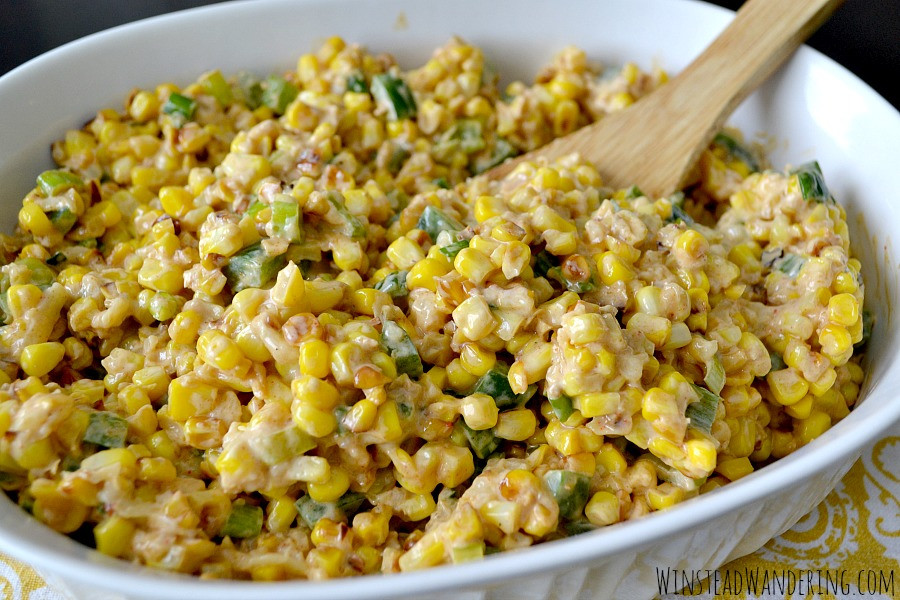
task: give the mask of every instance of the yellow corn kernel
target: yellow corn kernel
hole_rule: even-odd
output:
[[[461,366],[473,376],[480,377],[484,375],[493,368],[496,362],[496,357],[495,353],[487,350],[475,343],[465,343],[461,349],[459,358]]]
[[[576,227],[574,223],[564,218],[552,208],[542,204],[535,209],[532,215],[532,225],[540,232],[551,230],[574,233],[576,231]]]
[[[461,250],[454,259],[454,268],[462,275],[476,284],[483,282],[496,267],[487,255],[472,247],[468,247]]]
[[[328,381],[307,375],[294,380],[291,387],[295,401],[326,411],[330,411],[338,404],[340,397],[338,390]]]
[[[145,259],[138,275],[138,280],[140,284],[155,291],[166,292],[174,294],[180,292],[183,288],[183,270],[175,264],[165,263],[155,259],[148,258]]]
[[[662,510],[670,508],[684,499],[685,493],[683,489],[674,486],[668,483],[664,483],[657,487],[647,490],[647,502],[653,510]]]
[[[686,459],[693,468],[693,470],[708,474],[715,468],[717,459],[717,454],[715,446],[710,440],[703,439],[688,440],[685,444],[685,449]]]
[[[524,441],[534,435],[537,427],[537,421],[533,411],[526,408],[509,410],[499,414],[496,426],[493,429],[494,435],[502,439],[517,441]]]
[[[295,263],[291,262],[277,274],[275,283],[270,292],[270,296],[273,301],[282,306],[295,309],[301,307],[306,294],[306,283],[299,268]]]
[[[770,372],[766,378],[770,390],[776,401],[780,404],[787,406],[798,402],[805,397],[809,390],[809,386],[800,373],[794,367],[784,369]]]
[[[342,421],[346,428],[355,433],[366,431],[370,429],[374,424],[377,412],[377,408],[374,401],[364,398],[356,402],[344,417]]]
[[[811,395],[807,395],[799,401],[791,405],[785,407],[785,412],[796,419],[805,419],[809,417],[813,408],[814,402],[814,397]]]
[[[852,351],[852,337],[845,327],[838,325],[829,324],[822,328],[819,333],[818,340],[822,348],[822,353],[828,356],[834,361],[842,357]]]
[[[171,418],[178,421],[186,421],[188,418],[207,414],[215,407],[218,394],[218,390],[214,387],[196,380],[193,376],[184,376],[171,380],[168,389],[168,413]]]
[[[446,275],[449,270],[449,265],[435,258],[426,258],[418,262],[412,267],[407,275],[406,281],[408,289],[425,288],[433,292],[436,291],[436,278]]]
[[[334,502],[344,494],[349,487],[350,481],[349,475],[343,468],[337,467],[332,467],[331,472],[331,477],[325,483],[309,483],[307,487],[310,497],[315,501],[324,503],[329,502]]]
[[[157,400],[163,396],[166,392],[171,379],[163,367],[157,366],[146,367],[135,372],[132,378],[133,383],[146,393],[147,397],[151,400]]]
[[[610,251],[605,251],[597,260],[597,264],[598,272],[602,282],[606,285],[613,285],[618,282],[628,282],[633,280],[636,275],[632,267],[622,260],[620,256]]]
[[[590,522],[595,525],[602,526],[608,525],[616,522],[620,520],[620,510],[618,497],[614,494],[608,491],[600,491],[595,493],[588,502],[585,508],[585,515]]]
[[[701,233],[693,229],[687,229],[676,238],[674,245],[674,249],[683,253],[692,261],[700,260],[704,258],[709,249],[709,243]]]
[[[740,457],[738,458],[726,458],[719,462],[715,470],[720,474],[733,482],[753,472],[754,468],[748,457]]]
[[[672,328],[671,322],[666,317],[657,317],[641,313],[635,313],[627,322],[626,329],[640,331],[651,342],[656,346],[661,348],[669,338]]]
[[[795,436],[801,444],[806,444],[825,433],[831,426],[831,418],[828,414],[814,409],[806,418],[801,420],[795,424],[794,431]]]
[[[455,359],[446,366],[446,376],[450,387],[459,392],[464,392],[469,390],[474,386],[478,379],[478,377],[468,372],[462,365],[459,359]]]
[[[139,460],[137,478],[143,481],[161,482],[164,483],[175,481],[177,475],[175,467],[169,459],[161,457],[147,457]]]
[[[199,356],[206,362],[224,370],[231,370],[246,362],[246,358],[240,348],[231,338],[217,330],[208,330],[198,337],[196,348]]]
[[[386,255],[391,262],[400,269],[409,270],[417,263],[426,257],[420,246],[407,237],[400,237],[390,244],[386,251]]]
[[[311,339],[302,343],[299,348],[299,364],[301,372],[305,375],[322,379],[326,377],[330,374],[330,355],[331,349],[327,342],[317,339]]]
[[[38,377],[45,375],[54,369],[62,359],[65,354],[65,348],[63,344],[58,342],[45,342],[26,346],[22,351],[20,358],[20,364],[25,373],[31,376]]]
[[[494,196],[479,196],[476,200],[474,206],[474,216],[477,221],[481,223],[506,212],[507,208],[505,201]]]
[[[655,437],[649,440],[648,449],[655,455],[661,458],[668,459],[671,461],[682,461],[685,457],[685,451],[681,446],[663,437]]]
[[[621,397],[618,392],[589,392],[575,397],[575,406],[585,418],[591,418],[599,416],[614,414],[619,410]]]
[[[306,433],[313,437],[324,437],[332,433],[336,427],[336,420],[333,414],[330,412],[322,410],[310,404],[295,401],[292,405],[292,414],[295,424]]]
[[[480,296],[471,296],[458,305],[452,312],[452,316],[459,329],[469,340],[477,341],[485,337],[493,331],[497,323],[496,319],[484,298]]]
[[[483,430],[492,428],[497,424],[499,412],[497,405],[492,397],[482,393],[477,393],[466,397],[461,402],[460,407],[460,411],[466,423],[471,429],[478,430]]]
[[[47,467],[50,463],[58,458],[54,450],[52,442],[49,438],[43,438],[25,446],[19,454],[15,456],[17,464],[25,469],[37,469]]]
[[[624,473],[627,467],[627,463],[625,458],[619,450],[613,445],[605,442],[595,456],[598,468],[602,468],[607,473],[620,475]]]
[[[384,441],[390,442],[399,440],[403,435],[403,431],[400,422],[397,407],[395,401],[388,401],[378,407],[374,426],[372,430],[381,436]]]

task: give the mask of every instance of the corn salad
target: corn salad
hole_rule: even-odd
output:
[[[579,49],[565,48],[529,85],[516,81],[502,90],[479,49],[453,38],[419,68],[403,72],[392,59],[332,37],[291,71],[263,78],[211,71],[184,88],[168,83],[129,94],[123,111],[107,109],[51,146],[58,168],[42,173],[22,203],[15,234],[3,237],[0,294],[0,485],[23,509],[45,524],[116,558],[208,578],[273,580],[387,573],[479,559],[488,554],[573,535],[659,511],[743,477],[817,438],[855,404],[864,374],[857,362],[868,331],[859,261],[851,257],[845,212],[831,195],[817,163],[775,172],[734,133],[723,132],[702,156],[693,185],[670,198],[649,198],[637,188],[609,190],[593,167],[576,157],[520,165],[501,182],[472,176],[630,104],[666,81],[665,72],[593,66]]]

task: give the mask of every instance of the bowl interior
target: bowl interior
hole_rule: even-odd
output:
[[[333,34],[394,55],[405,69],[419,64],[453,34],[480,46],[505,79],[529,79],[567,43],[584,48],[591,59],[612,65],[632,60],[646,68],[659,64],[671,72],[678,72],[719,32],[729,18],[729,12],[693,0],[563,0],[551,3],[531,0],[429,2],[410,0],[262,0],[228,3],[160,17],[95,35],[48,53],[0,78],[0,182],[0,228],[7,233],[15,226],[18,206],[39,172],[51,166],[48,146],[68,128],[79,127],[103,106],[120,107],[131,88],[171,81],[184,85],[206,70],[269,72],[293,67],[297,57]],[[900,114],[855,77],[816,52],[804,47],[784,68],[740,107],[731,121],[751,138],[761,136],[773,141],[772,162],[777,167],[818,159],[836,198],[846,207],[854,248],[863,265],[868,308],[875,313],[877,326],[870,344],[864,402],[850,416],[809,446],[741,482],[663,514],[569,542],[496,557],[464,568],[468,584],[568,565],[648,543],[661,533],[679,531],[807,477],[862,446],[900,416],[900,403],[892,402],[900,379],[900,335],[892,307],[898,304],[900,251],[892,239],[900,224],[893,164],[900,132]],[[115,562],[61,537],[23,515],[5,497],[0,499],[0,548],[73,578],[99,577],[123,592],[139,581],[152,582],[161,596],[182,597],[188,588],[196,598],[239,598],[248,595],[248,586],[188,580]],[[453,586],[462,570],[453,568],[389,579],[391,593]],[[317,595],[368,597],[384,593],[387,588],[373,582],[341,581],[315,585]],[[300,582],[264,588],[269,597],[291,597],[312,585]]]

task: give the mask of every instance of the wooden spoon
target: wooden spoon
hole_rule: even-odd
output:
[[[685,69],[669,82],[624,110],[616,112],[532,152],[504,163],[487,172],[489,178],[499,178],[511,171],[520,161],[544,157],[551,160],[575,152],[596,165],[606,185],[622,188],[636,183],[650,197],[663,197],[681,188],[700,155],[721,129],[726,119],[740,103],[779,66],[824,22],[844,0],[747,0],[725,30]]]

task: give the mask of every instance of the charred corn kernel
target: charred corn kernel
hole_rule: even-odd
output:
[[[460,364],[464,369],[474,376],[481,377],[491,370],[496,362],[496,357],[495,353],[486,350],[475,343],[465,343],[461,349],[459,358]]]
[[[797,403],[804,398],[809,390],[809,386],[800,373],[794,368],[789,368],[770,372],[766,378],[770,390],[776,401],[780,404],[786,406]]]
[[[537,425],[537,421],[533,411],[525,408],[506,411],[498,415],[497,423],[493,430],[494,435],[500,438],[515,441],[524,441],[534,435]]]
[[[209,330],[200,335],[197,341],[197,353],[206,362],[224,370],[234,369],[245,362],[246,358],[238,345],[229,337],[217,330]]]
[[[310,497],[317,502],[334,502],[348,490],[350,482],[349,474],[343,469],[338,467],[331,468],[331,475],[328,481],[323,483],[309,483],[307,487]]]
[[[829,415],[823,412],[816,410],[812,410],[808,416],[795,424],[794,431],[796,437],[801,444],[805,444],[820,436],[831,427],[831,419]]]
[[[720,460],[715,470],[722,475],[731,481],[735,481],[753,472],[754,469],[748,457],[741,457],[737,458],[727,458]]]
[[[400,269],[409,270],[417,263],[426,257],[420,246],[406,237],[401,237],[392,242],[386,251],[386,255],[391,262]]]
[[[406,282],[408,289],[424,288],[433,292],[436,291],[436,278],[446,275],[450,268],[439,260],[434,258],[425,258],[414,265],[407,275]]]
[[[18,215],[19,223],[24,230],[36,236],[46,236],[56,231],[50,220],[41,208],[36,203],[26,203],[20,210]]]
[[[460,411],[466,423],[471,429],[478,430],[490,429],[496,425],[498,420],[499,411],[495,402],[492,397],[482,393],[476,393],[463,399],[460,406]]]
[[[54,342],[45,342],[26,346],[22,351],[20,358],[20,364],[22,368],[28,375],[38,377],[44,376],[55,368],[65,355],[65,348],[62,343]]]
[[[619,521],[620,515],[619,501],[616,495],[608,491],[600,491],[595,493],[588,502],[584,509],[585,515],[592,524],[599,526],[605,526]]]
[[[311,339],[302,343],[299,348],[299,364],[301,372],[305,375],[322,379],[326,377],[330,374],[330,347],[327,342],[317,339]]]

